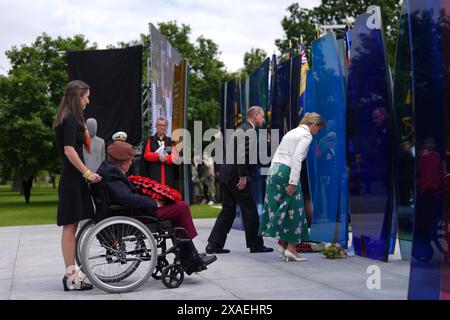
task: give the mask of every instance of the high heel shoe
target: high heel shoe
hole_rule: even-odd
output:
[[[284,254],[286,250],[282,245],[278,244],[277,245],[277,249],[279,253],[279,257],[280,259],[284,259],[285,255],[284,257]]]
[[[308,259],[297,256],[286,249],[284,252],[284,256],[287,262],[291,260],[292,261],[299,262],[303,261],[307,261]]]
[[[80,291],[89,290],[93,289],[93,288],[92,284],[87,283],[83,281],[80,281],[74,282],[67,277],[67,275],[62,279],[64,291]]]

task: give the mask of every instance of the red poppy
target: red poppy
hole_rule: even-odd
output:
[[[143,194],[146,194],[157,200],[170,201],[178,201],[182,200],[181,194],[177,190],[173,189],[168,186],[146,177],[138,176],[129,176],[128,178],[130,182],[134,184],[138,191]]]

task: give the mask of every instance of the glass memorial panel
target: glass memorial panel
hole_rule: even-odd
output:
[[[346,248],[348,243],[348,233],[347,226],[348,216],[347,199],[348,195],[345,154],[345,115],[346,103],[344,69],[335,35],[330,33],[312,43],[312,54],[313,66],[312,75],[306,80],[309,85],[313,80],[312,93],[307,93],[307,110],[317,112],[325,118],[325,127],[314,138],[308,153],[308,169],[310,188],[312,192],[313,213],[310,234],[310,241],[339,243]],[[307,85],[307,92],[312,89]]]
[[[449,182],[448,170],[450,166],[449,150],[450,142],[450,77],[449,38],[450,6],[448,1],[432,0],[428,1],[411,0],[407,2],[411,41],[411,54],[413,94],[413,103],[415,115],[416,148],[415,185],[415,208],[411,266],[408,299],[450,299],[449,280],[449,216],[450,208],[448,188]]]
[[[351,33],[351,53],[348,77],[347,126],[347,140],[349,179],[349,197],[353,243],[355,254],[377,260],[387,261],[391,246],[394,184],[393,179],[392,111],[392,104],[391,79],[387,59],[380,11],[379,7],[370,7],[368,12],[356,18],[355,26]]]

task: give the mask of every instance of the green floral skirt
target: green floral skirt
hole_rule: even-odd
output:
[[[309,236],[303,197],[300,184],[298,185],[296,191],[292,196],[288,196],[285,190],[289,183],[289,178],[291,170],[289,166],[282,164],[274,164],[270,170],[266,182],[266,191],[259,233],[263,236],[268,236],[291,243],[301,243],[309,240]]]

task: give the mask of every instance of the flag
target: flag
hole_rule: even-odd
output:
[[[270,80],[269,102],[269,109],[267,113],[267,128],[270,129],[271,127],[271,117],[274,100],[275,88],[275,79],[277,62],[277,58],[275,54],[274,54],[272,58],[272,64]]]
[[[299,105],[298,112],[298,121],[300,122],[303,117],[304,113],[305,100],[306,94],[306,88],[307,74],[309,69],[309,65],[307,59],[304,45],[300,43],[301,68],[300,69],[300,85],[299,96],[298,107]]]
[[[401,120],[402,124],[402,128],[401,141],[408,141],[413,147],[415,144],[415,128],[413,120],[413,111],[412,106],[413,106],[412,102],[413,102],[411,89],[408,89],[406,94],[403,112]]]
[[[345,39],[346,57],[346,62],[348,68],[350,64],[350,59],[351,41],[351,35],[350,26],[348,23],[345,28],[345,36],[344,41]]]
[[[234,122],[235,128],[239,126],[242,122],[241,105],[240,100],[241,102],[241,83],[240,78],[236,78],[235,81],[236,84],[234,88]]]
[[[289,48],[288,59],[292,59],[293,57],[293,53],[292,44],[291,40],[289,40]]]
[[[319,39],[321,35],[319,26],[317,24],[316,26],[315,35],[315,39]]]

